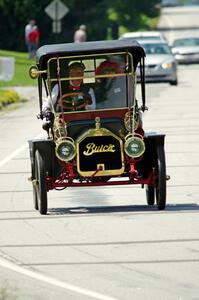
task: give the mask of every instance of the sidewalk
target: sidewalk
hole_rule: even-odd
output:
[[[20,97],[25,98],[29,100],[38,98],[38,88],[37,86],[21,87],[23,86],[19,87],[21,86],[17,87],[19,86],[15,87],[10,87],[10,89],[14,90],[18,93]]]

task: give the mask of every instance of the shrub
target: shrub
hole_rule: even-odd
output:
[[[10,104],[20,102],[20,98],[18,94],[13,90],[7,90],[1,89],[0,92],[0,110],[4,107]]]

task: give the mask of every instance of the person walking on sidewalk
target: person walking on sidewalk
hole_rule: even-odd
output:
[[[28,37],[30,33],[33,29],[34,25],[35,27],[36,21],[33,19],[31,19],[27,25],[25,27],[25,44],[26,44],[29,57],[30,59],[31,57],[31,47]]]
[[[35,25],[32,30],[29,34],[28,37],[28,41],[30,45],[30,57],[28,58],[33,59],[35,58],[36,51],[38,47],[40,38],[40,33],[37,26]]]
[[[75,31],[74,36],[74,41],[75,43],[84,42],[87,40],[86,25],[82,25],[84,24],[80,25],[79,29]]]

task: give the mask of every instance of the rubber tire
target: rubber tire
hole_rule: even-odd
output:
[[[34,209],[38,210],[38,204],[37,193],[35,185],[33,185],[33,201]]]
[[[177,79],[173,81],[168,82],[171,84],[169,85],[176,86],[178,85],[178,80]]]
[[[38,150],[35,153],[35,175],[37,183],[35,187],[36,187],[36,191],[38,207],[39,212],[43,215],[47,214],[47,191],[46,187],[45,170],[45,162],[42,157]]]
[[[157,158],[156,175],[156,202],[159,210],[164,210],[166,205],[166,170],[165,153],[164,148],[162,145],[158,145],[160,146],[157,146]]]
[[[146,192],[146,196],[147,204],[150,205],[154,205],[155,201],[155,190],[153,186],[146,185],[146,189],[145,187]]]

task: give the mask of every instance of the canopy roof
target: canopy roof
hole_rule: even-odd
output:
[[[72,56],[106,53],[115,52],[113,53],[122,52],[128,52],[132,54],[134,59],[134,68],[141,59],[141,58],[145,56],[144,50],[136,40],[130,40],[120,40],[98,41],[90,42],[76,43],[54,44],[49,45],[45,45],[41,47],[37,50],[36,57],[37,62],[39,65],[40,70],[45,70],[47,67],[47,61],[51,58],[55,57]]]

